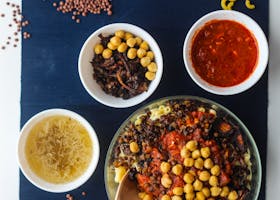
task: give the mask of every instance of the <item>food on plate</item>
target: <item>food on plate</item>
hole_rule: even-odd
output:
[[[117,139],[112,151],[113,153],[111,159],[112,165],[115,170],[115,182],[120,183],[124,175],[129,171],[129,178],[135,181],[139,190],[139,199],[157,199],[161,200],[178,199],[227,199],[231,200],[244,199],[251,189],[252,169],[251,156],[246,137],[243,137],[242,131],[236,122],[226,114],[216,110],[205,103],[195,100],[177,100],[169,100],[162,104],[152,109],[147,109],[134,120],[129,122],[125,127]]]
[[[74,180],[81,176],[87,169],[92,159],[93,147],[92,141],[88,132],[82,124],[76,120],[67,116],[58,115],[56,116],[47,117],[40,121],[33,127],[31,129],[26,142],[25,149],[25,153],[27,161],[32,171],[39,177],[48,182],[58,184],[66,183]]]
[[[234,5],[237,0],[221,0],[221,7],[225,10],[232,10],[232,9]],[[248,9],[254,9],[255,7],[254,3],[253,5],[250,0],[245,0],[245,4]]]
[[[229,20],[213,20],[206,23],[202,28],[197,31],[193,38],[190,55],[193,66],[197,74],[204,80],[210,84],[222,87],[227,87],[237,85],[246,80],[254,71],[258,60],[258,46],[254,35],[243,25],[235,21]]]
[[[107,36],[99,35],[101,42],[94,46],[94,52],[95,54],[91,62],[93,69],[93,77],[104,91],[108,94],[125,99],[128,99],[144,92],[148,90],[149,85],[155,78],[157,70],[157,65],[155,61],[154,54],[150,49],[148,43],[141,38],[123,30],[118,30],[112,35]]]

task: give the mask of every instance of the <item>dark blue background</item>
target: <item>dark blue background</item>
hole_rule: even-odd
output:
[[[146,0],[113,0],[113,16],[107,16],[106,14],[92,15],[82,19],[80,25],[71,20],[71,15],[59,13],[51,6],[53,1],[45,0],[23,0],[23,15],[30,20],[30,25],[27,30],[31,32],[32,37],[29,41],[24,40],[22,50],[22,85],[21,108],[21,126],[32,116],[45,109],[54,108],[64,108],[72,110],[84,116],[93,126],[98,134],[101,150],[100,161],[96,171],[89,181],[78,189],[70,192],[79,199],[103,200],[107,199],[103,177],[103,170],[106,152],[110,142],[116,130],[127,117],[140,106],[160,97],[175,95],[195,95],[211,99],[225,106],[234,112],[248,127],[255,139],[261,155],[263,170],[263,179],[259,199],[265,199],[265,179],[267,132],[267,71],[257,84],[249,90],[241,94],[230,96],[220,96],[211,94],[203,90],[192,81],[184,67],[182,52],[183,42],[188,30],[195,21],[208,12],[220,9],[220,0],[196,0],[192,1],[184,0],[169,1],[165,0],[158,1]],[[77,63],[79,52],[84,42],[91,33],[102,26],[114,22],[128,22],[144,28],[156,39],[162,51],[164,62],[164,71],[161,83],[153,95],[147,100],[141,104],[127,109],[114,109],[102,105],[89,96],[83,87],[79,79]],[[20,200],[28,200],[61,199],[65,198],[65,193],[57,194],[45,192],[35,187],[21,174],[20,179]],[[256,10],[245,9],[244,0],[238,0],[235,9],[247,14],[256,20],[268,37],[268,1],[254,1],[256,5]],[[87,191],[87,196],[82,198],[81,191]]]

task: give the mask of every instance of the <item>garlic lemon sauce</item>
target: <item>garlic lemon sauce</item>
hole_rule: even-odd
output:
[[[92,141],[88,132],[83,125],[74,119],[66,116],[57,115],[55,116],[47,117],[36,124],[31,130],[26,142],[25,153],[27,161],[32,171],[38,176],[48,182],[58,184],[70,182],[82,175],[88,167],[92,159],[93,147]]]

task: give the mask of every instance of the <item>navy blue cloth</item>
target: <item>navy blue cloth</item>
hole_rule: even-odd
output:
[[[208,93],[196,85],[187,73],[183,61],[182,50],[185,37],[192,24],[203,15],[212,11],[220,9],[220,0],[179,0],[173,1],[163,0],[159,1],[143,0],[113,0],[113,15],[109,17],[105,14],[89,16],[81,19],[81,24],[76,24],[71,18],[71,14],[57,13],[50,0],[23,0],[23,15],[30,20],[30,25],[27,30],[31,32],[32,36],[31,40],[24,40],[22,48],[22,84],[21,107],[21,126],[33,115],[45,109],[54,108],[63,108],[72,110],[82,115],[90,122],[97,132],[101,149],[100,160],[95,173],[90,180],[79,188],[70,192],[78,199],[102,200],[107,198],[105,189],[103,173],[106,151],[114,134],[123,121],[134,111],[141,106],[157,98],[173,95],[195,95],[211,99],[225,106],[235,113],[247,126],[255,139],[261,155],[263,171],[262,184],[259,199],[265,199],[266,146],[267,142],[267,71],[256,85],[244,93],[231,96],[220,96]],[[93,99],[84,89],[79,78],[77,65],[79,52],[84,42],[91,33],[103,26],[114,22],[127,22],[142,27],[152,35],[158,43],[162,51],[164,62],[164,73],[159,87],[151,97],[141,104],[127,109],[115,109],[104,106]],[[56,194],[43,191],[33,186],[20,172],[20,200],[60,200],[65,198],[65,193]],[[253,10],[246,9],[244,0],[239,0],[236,4],[235,9],[247,14],[258,22],[268,37],[268,1],[254,1],[257,9]],[[81,195],[82,191],[88,192],[86,198]]]

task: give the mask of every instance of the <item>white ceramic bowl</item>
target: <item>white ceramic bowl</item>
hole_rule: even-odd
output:
[[[124,108],[133,106],[138,104],[142,102],[148,98],[156,89],[160,82],[162,76],[163,70],[163,61],[161,51],[158,45],[151,35],[141,28],[131,24],[123,23],[113,23],[115,24],[110,24],[103,27],[94,32],[86,41],[83,46],[80,53],[78,63],[80,79],[81,79],[83,85],[89,94],[95,99],[101,103],[108,106],[118,108]],[[158,67],[155,78],[150,84],[147,92],[144,92],[136,96],[129,99],[124,99],[116,97],[110,95],[105,93],[93,78],[93,70],[92,66],[90,62],[94,56],[93,48],[96,44],[100,42],[98,35],[102,33],[105,37],[111,34],[118,30],[123,30],[131,33],[136,36],[138,36],[148,43],[155,56],[155,61]]]
[[[183,56],[185,65],[187,70],[189,74],[196,84],[207,91],[215,94],[224,95],[231,95],[243,92],[251,87],[260,79],[264,72],[266,68],[268,60],[268,53],[269,53],[267,40],[264,33],[260,27],[253,19],[246,15],[242,13],[236,11],[222,10],[218,10],[220,11],[215,11],[208,14],[199,19],[191,28],[188,33],[185,39],[183,49]],[[199,30],[208,22],[215,19],[220,20],[232,20],[244,25],[255,37],[257,42],[258,48],[258,58],[257,63],[255,69],[251,75],[247,79],[241,83],[237,85],[229,87],[220,87],[212,85],[207,82],[200,77],[196,72],[192,64],[190,55],[191,51],[191,47],[193,39],[198,30]]]
[[[82,117],[76,113],[68,110],[62,109],[50,109],[41,112],[37,114],[27,121],[21,130],[21,131],[18,143],[18,147],[17,152],[19,165],[23,173],[28,180],[33,184],[39,188],[46,191],[53,192],[64,192],[72,190],[80,186],[88,180],[96,169],[99,159],[100,150],[97,136],[94,130],[90,124]],[[51,116],[55,116],[60,115],[68,116],[78,121],[85,127],[89,134],[91,138],[93,146],[93,156],[88,168],[80,177],[76,179],[71,182],[63,184],[56,184],[50,183],[38,177],[30,168],[25,155],[25,147],[27,138],[33,126],[45,118]]]

